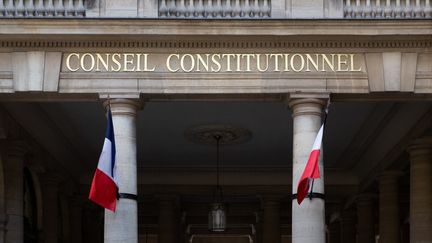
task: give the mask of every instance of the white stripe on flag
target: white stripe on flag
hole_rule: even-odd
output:
[[[100,155],[98,164],[97,168],[109,177],[115,182],[117,181],[110,175],[114,174],[112,172],[112,145],[111,141],[107,138],[105,138],[102,151]]]
[[[319,131],[315,139],[312,149],[312,151],[315,150],[320,150],[321,148],[323,133],[324,124],[321,125],[323,126],[321,126]]]

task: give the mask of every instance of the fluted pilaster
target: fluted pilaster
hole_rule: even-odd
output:
[[[274,196],[268,196],[263,198],[263,242],[270,242],[281,243],[281,236],[280,213],[280,197]]]
[[[24,203],[24,162],[28,147],[26,143],[21,140],[7,140],[6,155],[6,159],[4,165],[5,178],[6,218],[6,236],[5,238],[7,243],[22,243],[24,240],[24,214],[23,210],[24,206],[23,201]]]
[[[432,137],[425,137],[414,141],[408,149],[410,156],[410,242],[423,243],[432,242]]]
[[[380,243],[400,243],[400,229],[399,206],[398,177],[401,176],[401,172],[386,172],[381,174],[379,178],[379,227]]]
[[[374,201],[375,197],[371,194],[362,194],[357,197],[356,201],[357,211],[357,243],[375,243],[375,224],[374,205]]]

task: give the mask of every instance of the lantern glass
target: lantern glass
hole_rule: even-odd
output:
[[[226,227],[226,214],[224,205],[221,203],[213,203],[212,205],[211,203],[211,208],[208,215],[209,225],[209,230],[215,232],[221,232],[225,231]]]

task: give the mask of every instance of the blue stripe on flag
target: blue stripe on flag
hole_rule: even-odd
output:
[[[114,178],[114,170],[115,162],[116,148],[114,134],[114,129],[113,125],[111,109],[109,109],[108,112],[108,122],[105,137],[109,140],[111,141],[111,157],[112,155],[111,162],[111,177]]]

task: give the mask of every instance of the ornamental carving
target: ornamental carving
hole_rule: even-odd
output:
[[[243,128],[227,124],[210,124],[208,125],[202,125],[190,128],[186,130],[185,135],[186,139],[194,143],[201,144],[212,145],[216,144],[216,136],[221,136],[220,143],[221,145],[238,144],[246,142],[252,138],[252,134],[250,130]]]

